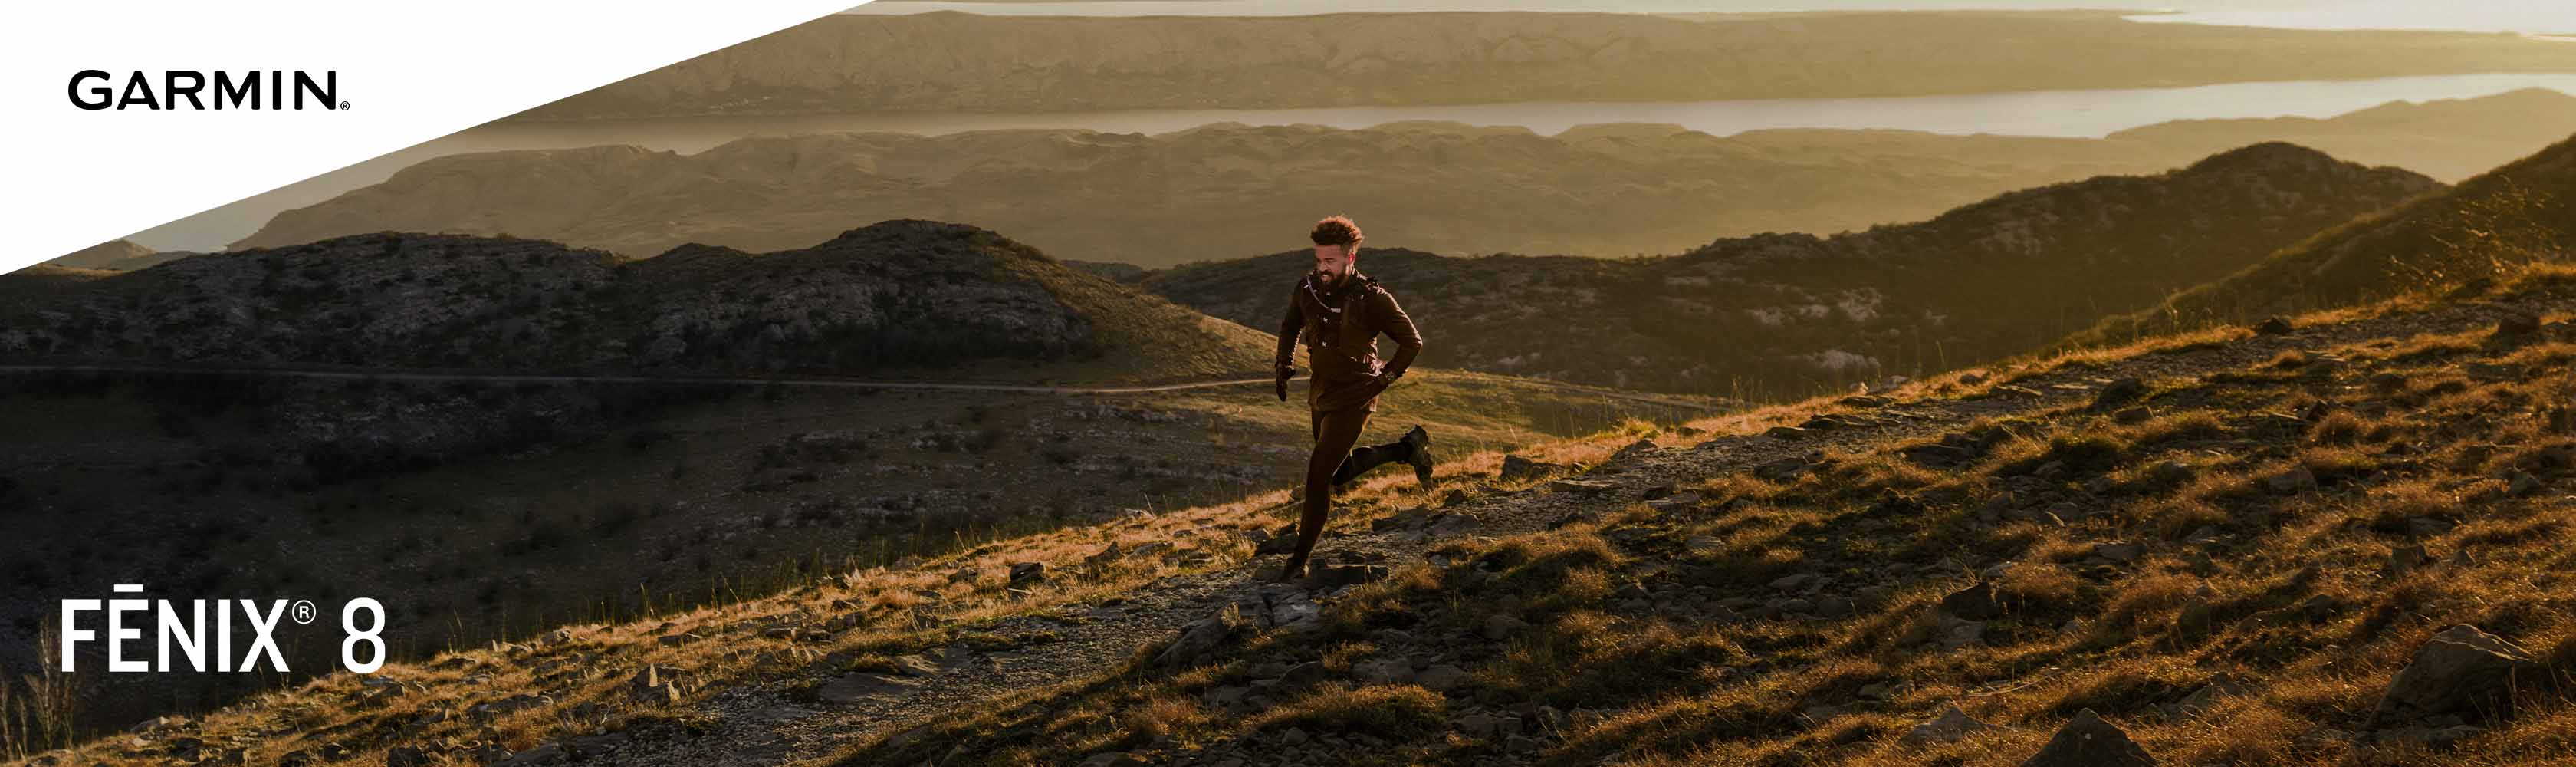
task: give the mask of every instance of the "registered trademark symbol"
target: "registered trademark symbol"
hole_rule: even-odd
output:
[[[344,111],[348,110],[350,106],[349,102],[344,101],[339,103],[338,109]]]
[[[317,609],[312,602],[305,600],[299,600],[292,604],[291,618],[299,625],[310,624],[317,618]]]

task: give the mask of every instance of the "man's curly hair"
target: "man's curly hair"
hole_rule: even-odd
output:
[[[1318,221],[1310,234],[1310,238],[1317,246],[1332,245],[1342,246],[1348,251],[1355,251],[1365,237],[1355,222],[1345,216],[1335,215]]]

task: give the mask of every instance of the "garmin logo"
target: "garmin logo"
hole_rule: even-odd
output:
[[[337,99],[336,70],[325,70],[318,79],[309,71],[253,70],[237,74],[218,70],[209,75],[195,70],[171,70],[160,73],[157,80],[145,72],[135,70],[121,80],[103,70],[82,70],[72,76],[67,91],[74,106],[88,110],[141,108],[154,110],[187,108],[198,110],[274,110],[318,108],[328,110],[347,110],[348,104]]]

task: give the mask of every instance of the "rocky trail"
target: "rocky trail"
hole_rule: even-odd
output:
[[[2133,357],[2098,367],[2074,366],[2021,379],[1974,398],[1895,402],[1874,397],[1846,401],[1855,408],[1799,428],[1719,436],[1686,448],[1639,441],[1586,472],[1513,491],[1427,503],[1376,521],[1368,532],[1329,530],[1316,556],[1318,590],[1257,582],[1245,567],[1167,577],[1109,603],[1067,614],[1029,615],[1002,620],[991,631],[1048,638],[990,653],[957,644],[910,660],[894,674],[850,673],[828,678],[803,702],[768,686],[715,691],[696,704],[715,724],[696,739],[604,743],[616,763],[668,765],[814,763],[880,736],[902,739],[943,716],[1118,667],[1147,646],[1180,636],[1181,654],[1191,650],[1185,630],[1233,605],[1263,630],[1294,630],[1315,619],[1340,589],[1384,571],[1376,567],[1420,560],[1443,540],[1464,536],[1510,536],[1669,494],[1674,486],[1733,472],[1796,472],[1821,449],[1937,436],[1981,418],[2028,413],[2089,402],[2103,386],[2122,379],[2185,378],[2244,367],[2289,351],[2315,351],[2362,340],[2478,330],[2513,312],[2536,315],[2572,307],[2543,298],[2520,302],[2474,304],[2254,335],[2238,341]]]

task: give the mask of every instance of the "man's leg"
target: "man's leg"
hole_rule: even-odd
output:
[[[1386,444],[1357,447],[1334,472],[1331,481],[1333,485],[1339,486],[1380,465],[1403,460],[1412,453],[1413,446],[1400,440]]]
[[[1400,439],[1385,444],[1359,447],[1335,472],[1331,482],[1337,487],[1380,465],[1399,461],[1414,465],[1419,483],[1426,489],[1433,483],[1429,476],[1434,463],[1428,454],[1429,438],[1427,431],[1421,426],[1417,425]]]
[[[1298,529],[1297,545],[1283,567],[1282,577],[1294,577],[1306,563],[1326,521],[1332,500],[1332,482],[1334,473],[1347,457],[1359,437],[1369,415],[1368,409],[1354,407],[1332,412],[1317,414],[1314,418],[1316,441],[1307,469],[1303,510]]]

